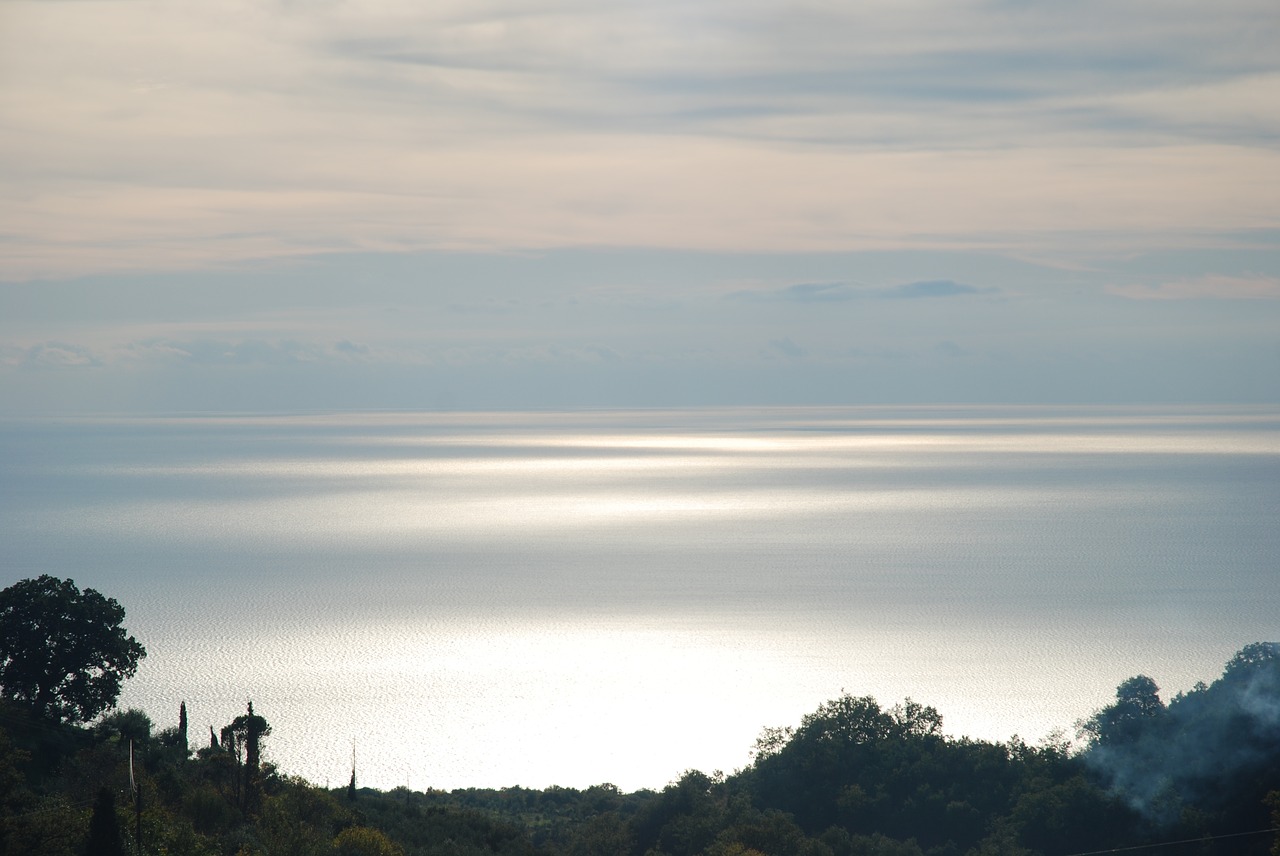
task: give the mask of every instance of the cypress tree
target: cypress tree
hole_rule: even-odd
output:
[[[271,728],[265,719],[255,714],[250,700],[247,714],[236,718],[223,732],[223,746],[228,746],[228,735],[233,742],[233,755],[238,759],[242,748],[244,753],[244,763],[242,772],[241,805],[246,812],[255,812],[259,809],[261,800],[260,763],[261,753],[261,738],[270,734]]]
[[[184,759],[189,754],[188,731],[188,720],[185,700],[180,703],[178,730],[178,742],[183,754]]]
[[[84,851],[85,856],[126,856],[116,811],[114,794],[107,788],[103,787],[99,790],[94,806],[89,827],[89,832]]]

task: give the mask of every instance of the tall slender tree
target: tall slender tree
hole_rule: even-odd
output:
[[[247,714],[236,718],[228,727],[237,745],[237,751],[242,746],[244,751],[244,762],[242,774],[241,804],[245,811],[251,813],[257,812],[261,805],[261,739],[270,734],[271,728],[265,719],[255,714],[252,702],[248,701]],[[224,745],[227,743],[224,729]]]
[[[347,790],[347,797],[350,802],[354,802],[357,797],[356,770],[356,755],[355,742],[353,741],[352,749],[351,768],[351,775]]]
[[[123,843],[115,803],[115,798],[110,789],[104,787],[99,790],[94,805],[89,827],[89,831],[84,850],[85,856],[125,856],[126,852]]]

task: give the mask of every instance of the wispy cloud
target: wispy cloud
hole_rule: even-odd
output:
[[[882,297],[905,299],[949,297],[978,294],[991,289],[980,289],[973,286],[955,282],[951,280],[930,280],[909,283],[886,289],[877,294]]]
[[[94,345],[62,342],[49,342],[28,346],[9,346],[0,348],[0,365],[13,369],[55,369],[88,367],[157,366],[199,366],[230,367],[241,366],[276,367],[300,364],[310,365],[395,360],[401,356],[378,352],[368,346],[345,340],[329,343],[289,339],[281,340],[257,338],[180,340],[154,338],[145,340]]]
[[[23,369],[34,370],[76,368],[88,368],[102,365],[102,361],[89,349],[79,345],[63,342],[48,341],[25,347],[11,346],[0,347],[0,366]]]
[[[844,283],[799,283],[780,288],[768,289],[747,289],[734,291],[727,295],[727,299],[739,301],[784,301],[796,303],[823,303],[844,302],[865,297],[865,291]]]
[[[997,292],[995,288],[981,288],[949,280],[925,280],[884,287],[857,286],[845,283],[801,283],[773,289],[756,289],[738,290],[727,295],[728,299],[740,301],[780,301],[794,303],[840,303],[859,300],[940,298],[954,297]]]
[[[1150,284],[1131,284],[1111,286],[1107,289],[1111,294],[1136,300],[1178,300],[1201,299],[1236,300],[1280,300],[1280,277],[1264,275],[1240,276],[1209,275],[1196,278],[1158,282]]]
[[[783,400],[933,396],[1275,400],[1280,178],[1280,19],[1273,0],[1227,0],[1215,4],[1090,0],[1068,4],[966,0],[720,0],[602,3],[585,0],[363,0],[359,2],[106,0],[70,3],[9,0],[0,18],[0,406],[115,398],[205,405],[204,390],[223,389],[234,408],[251,386],[260,401],[342,401],[498,405],[659,399]]]
[[[9,280],[126,269],[208,267],[237,260],[331,252],[615,246],[786,251],[970,247],[1057,256],[1212,241],[1225,232],[1271,226],[1280,185],[1277,32],[1274,4],[1242,0],[1212,6],[1086,2],[1082,5],[921,2],[834,7],[818,0],[620,4],[534,2],[302,4],[261,0],[206,4],[139,2],[53,4],[7,3],[2,35],[0,232],[8,236],[1,277]]]
[[[808,350],[799,345],[790,337],[785,337],[770,341],[766,356],[782,356],[791,359],[799,359],[808,355]]]

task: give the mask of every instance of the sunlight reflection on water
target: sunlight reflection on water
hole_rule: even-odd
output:
[[[685,770],[741,767],[761,726],[788,724],[844,689],[892,704],[908,696],[941,709],[949,733],[1002,739],[1017,731],[1032,741],[1104,704],[1118,681],[1143,670],[1172,692],[1213,676],[1243,643],[1275,636],[1280,498],[1280,415],[1264,409],[827,408],[514,414],[359,414],[0,423],[1,538],[7,576],[58,573],[117,596],[150,654],[122,701],[143,707],[164,727],[185,698],[194,723],[221,727],[251,698],[275,728],[268,752],[285,770],[335,785],[347,781],[351,741],[357,742],[361,782],[387,787],[527,784],[659,786]]]

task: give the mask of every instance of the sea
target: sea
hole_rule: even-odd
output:
[[[283,772],[337,788],[350,780],[376,788],[579,787],[660,788],[690,769],[729,773],[747,765],[762,728],[795,725],[825,701],[849,693],[892,706],[908,698],[938,708],[948,735],[986,740],[1067,741],[1127,676],[1148,674],[1168,697],[1217,678],[1229,656],[1248,642],[1280,639],[1280,407],[1056,407],[920,406],[447,413],[191,414],[0,419],[0,585],[47,573],[102,591],[126,607],[125,624],[149,652],[118,703],[147,712],[158,729],[174,726],[185,701],[193,749],[252,704],[272,727],[263,755]]]

